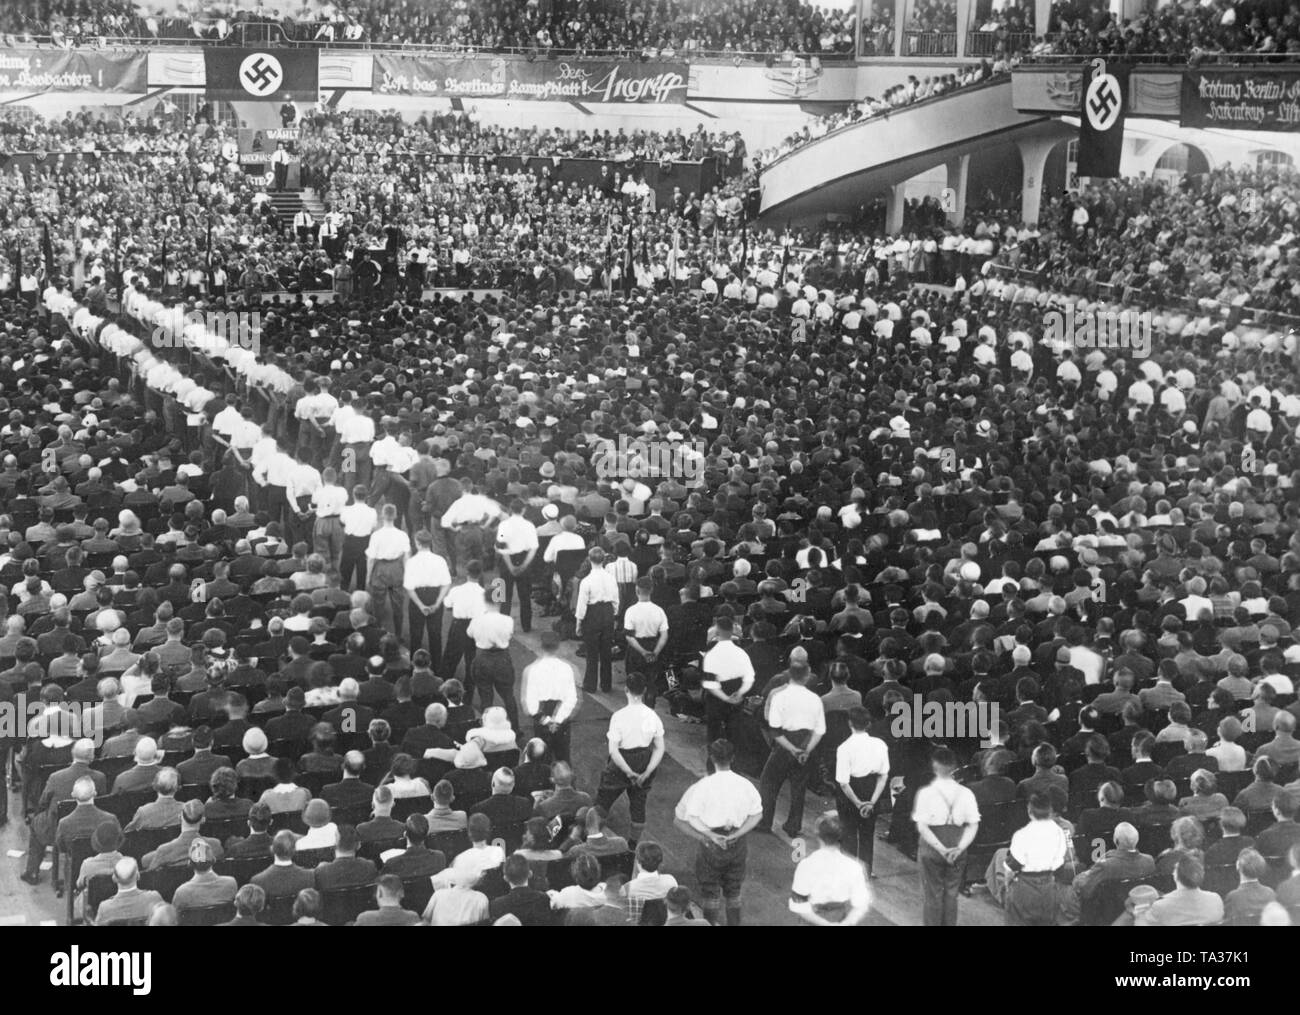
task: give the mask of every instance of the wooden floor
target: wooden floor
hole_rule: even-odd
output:
[[[682,723],[668,715],[660,705],[667,733],[667,753],[650,796],[646,835],[664,846],[665,870],[694,891],[694,843],[674,827],[671,814],[684,789],[704,774],[705,734],[703,725]],[[780,834],[751,836],[743,913],[746,924],[791,925],[798,922],[786,909],[796,855],[789,839]],[[8,857],[9,852],[27,851],[27,830],[19,810],[18,796],[10,795],[10,824],[0,831],[0,848],[6,856],[0,864],[0,923],[40,924],[51,921],[64,922],[64,902],[55,898],[48,871],[43,872],[41,886],[32,887],[18,879],[26,859]],[[873,904],[867,926],[920,925],[921,900],[915,864],[883,841],[876,845],[876,878],[872,880]],[[626,703],[618,688],[622,680],[622,664],[615,664],[615,694],[585,695],[574,721],[572,752],[580,788],[594,792],[605,757],[604,739],[610,712]],[[959,925],[1003,926],[1003,912],[978,892],[960,903]],[[511,648],[517,674],[533,657],[538,634],[519,635]],[[805,834],[810,834],[816,816],[834,807],[831,801],[811,794],[806,808]],[[616,806],[610,822],[625,834],[628,820],[625,797]],[[580,680],[584,661],[571,654],[576,643],[566,642],[561,655],[575,665]],[[785,803],[780,803],[776,825],[780,825]]]

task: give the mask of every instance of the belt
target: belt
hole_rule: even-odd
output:
[[[476,646],[478,652],[505,652],[509,650],[503,647],[493,646],[486,647]]]

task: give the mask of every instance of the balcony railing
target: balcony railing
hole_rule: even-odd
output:
[[[1036,38],[1032,32],[1009,33],[1005,32],[984,32],[974,31],[968,33],[965,53],[966,57],[990,57],[1001,53],[1010,54],[1027,52],[1034,43]]]
[[[904,31],[902,57],[924,57],[951,58],[956,56],[957,48],[957,32]]]

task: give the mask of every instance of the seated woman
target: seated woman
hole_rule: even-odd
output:
[[[205,806],[204,819],[214,821],[246,817],[253,801],[237,796],[238,776],[232,767],[221,767],[214,771],[209,780],[211,795]]]
[[[338,842],[338,827],[332,820],[330,805],[322,799],[312,799],[303,810],[303,819],[308,829],[307,833],[298,839],[296,845],[297,849],[333,848]]]
[[[430,787],[424,779],[415,775],[417,763],[409,754],[399,753],[393,759],[390,771],[380,784],[391,788],[394,800],[415,797],[427,797],[431,795]]]
[[[1204,862],[1203,848],[1205,839],[1203,827],[1197,817],[1179,817],[1172,825],[1170,829],[1172,844],[1170,848],[1163,851],[1156,859],[1155,876],[1171,879],[1180,861],[1185,857],[1191,857],[1202,863]]]
[[[466,740],[479,740],[485,753],[510,750],[517,747],[517,733],[511,726],[505,708],[498,706],[493,706],[485,710],[481,718],[481,726],[467,731]]]
[[[273,774],[277,784],[263,792],[259,800],[270,808],[273,814],[284,813],[302,813],[311,799],[311,792],[293,782],[297,768],[292,760],[284,758],[277,758],[273,767]]]
[[[1217,792],[1217,781],[1214,773],[1204,769],[1198,769],[1191,777],[1190,783],[1193,794],[1179,801],[1179,809],[1186,815],[1203,820],[1217,818],[1225,807],[1229,806],[1229,802],[1224,794]]]

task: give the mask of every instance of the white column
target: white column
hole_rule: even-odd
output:
[[[1022,217],[1025,222],[1032,225],[1037,223],[1040,209],[1043,183],[1043,175],[1047,159],[1058,138],[1034,137],[1017,142],[1023,165],[1022,188]]]
[[[945,167],[946,171],[947,202],[944,209],[950,224],[959,226],[964,222],[970,154],[965,154],[947,162]]]
[[[887,196],[885,229],[887,235],[896,236],[902,232],[904,219],[905,191],[905,183],[901,182],[891,186]]]

